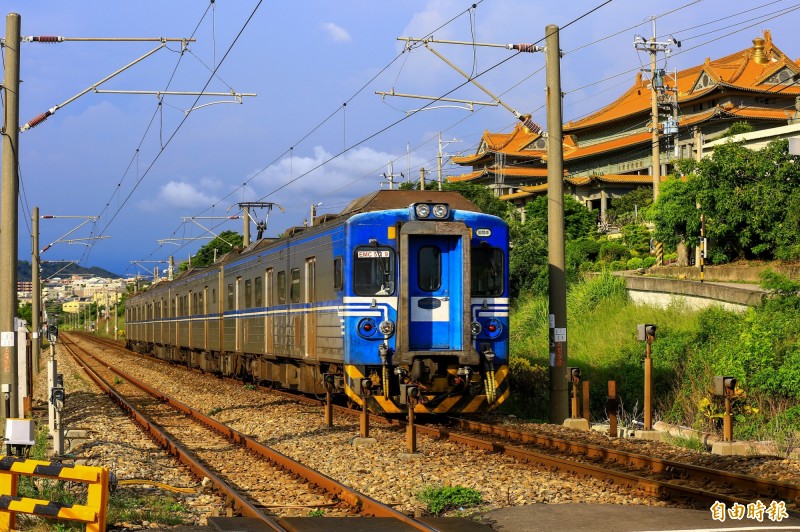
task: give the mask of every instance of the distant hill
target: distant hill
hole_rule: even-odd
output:
[[[46,279],[52,276],[62,277],[68,277],[74,274],[87,275],[104,278],[120,278],[121,276],[98,267],[85,268],[74,264],[64,267],[65,263],[54,263],[42,262],[42,278]],[[32,280],[31,262],[27,261],[18,261],[17,273],[18,281],[23,282]]]

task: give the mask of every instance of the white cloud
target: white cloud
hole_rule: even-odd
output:
[[[143,210],[153,212],[159,211],[166,208],[182,208],[189,209],[193,212],[185,214],[193,214],[194,212],[202,210],[218,201],[218,198],[190,183],[183,181],[170,181],[161,187],[156,198],[141,202],[140,206]],[[214,189],[219,188],[219,183],[213,180],[205,179],[201,181],[202,188],[210,188]]]
[[[328,22],[322,24],[323,29],[327,32],[334,42],[350,42],[352,39],[349,33],[343,28],[332,22]]]
[[[251,184],[265,197],[263,201],[273,201],[285,208],[287,214],[270,219],[270,226],[276,229],[299,224],[307,217],[311,203],[323,203],[318,209],[319,213],[339,213],[349,201],[376,190],[385,179],[382,175],[387,172],[388,161],[394,161],[393,171],[396,185],[406,180],[408,165],[405,154],[394,154],[378,151],[368,147],[356,148],[332,160],[333,154],[318,145],[311,155],[283,159],[256,177]],[[420,157],[412,153],[410,163],[413,170],[424,162]]]

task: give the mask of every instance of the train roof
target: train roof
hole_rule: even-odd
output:
[[[451,191],[425,190],[380,190],[353,200],[338,216],[347,216],[363,212],[405,208],[414,203],[422,202],[445,203],[452,209],[478,212],[482,212],[475,204],[463,197],[460,193]]]

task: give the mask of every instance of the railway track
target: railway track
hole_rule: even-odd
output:
[[[757,498],[779,499],[786,502],[788,512],[796,517],[800,516],[800,485],[709,468],[582,442],[578,442],[506,427],[453,417],[455,426],[473,433],[488,435],[523,444],[584,458],[591,461],[620,466],[624,469],[670,485],[664,494],[668,496],[675,491],[672,486],[686,485],[691,488],[690,484],[704,486],[705,500],[723,500],[728,497],[727,502],[753,502]],[[656,487],[656,494],[661,495],[656,485],[645,487],[650,492]],[[679,491],[674,495],[681,496]]]
[[[459,419],[451,421],[447,427],[417,424],[417,433],[478,449],[505,454],[519,460],[554,470],[564,471],[579,477],[590,477],[617,484],[637,493],[682,504],[706,509],[716,502],[747,505],[763,498],[784,501],[788,514],[795,517],[799,517],[800,487],[795,484],[709,468],[625,451],[619,449],[519,430],[504,426]],[[372,421],[404,426],[404,422],[371,416]],[[359,413],[343,407],[336,407],[337,414],[355,415]],[[290,395],[296,400],[319,404],[318,400]],[[119,347],[119,343],[103,342],[110,346]]]
[[[337,517],[357,515],[390,518],[408,530],[438,530],[432,526],[407,516],[328,477],[250,438],[156,390],[120,369],[111,366],[75,343],[68,334],[62,334],[62,346],[71,354],[91,379],[138,422],[156,441],[188,467],[200,478],[208,478],[217,489],[225,494],[237,514],[257,519],[273,530],[303,530],[275,514],[281,509],[296,508],[310,509],[324,507],[328,516]],[[119,348],[118,343],[109,344]]]

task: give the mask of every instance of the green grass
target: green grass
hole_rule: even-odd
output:
[[[138,523],[145,521],[171,526],[184,524],[183,516],[188,509],[184,502],[171,493],[138,494],[129,490],[119,490],[111,495],[109,501],[107,523],[112,524],[121,522]]]
[[[481,494],[475,489],[459,486],[427,486],[420,491],[417,495],[417,499],[426,504],[429,512],[434,515],[440,515],[449,510],[460,510],[479,505],[483,502]]]
[[[722,410],[721,398],[709,394],[714,375],[730,375],[738,378],[740,389],[735,411],[734,438],[752,440],[773,439],[786,454],[800,446],[800,307],[800,299],[792,292],[741,313],[733,313],[717,307],[694,311],[678,303],[665,309],[634,304],[627,298],[622,279],[605,274],[571,287],[568,296],[567,366],[580,367],[583,381],[590,380],[590,407],[592,420],[601,421],[607,418],[607,382],[615,381],[621,409],[617,411],[618,418],[632,423],[643,421],[645,343],[636,339],[637,323],[657,324],[657,334],[652,346],[653,372],[653,418],[719,434],[722,430],[714,413]],[[511,312],[511,334],[510,383],[513,398],[501,407],[501,411],[539,420],[548,418],[549,389],[548,302],[546,295],[529,295],[518,300]]]
[[[698,437],[675,436],[667,434],[665,437],[665,441],[671,445],[688,449],[700,452],[708,451],[708,446]]]

